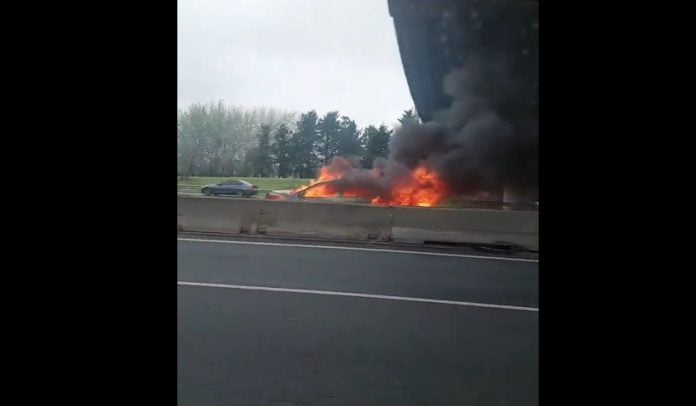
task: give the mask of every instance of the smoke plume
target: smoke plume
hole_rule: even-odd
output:
[[[339,193],[361,190],[361,195],[389,200],[396,185],[405,181],[416,167],[422,166],[437,173],[446,186],[449,194],[471,194],[483,191],[499,191],[504,187],[533,188],[537,186],[538,139],[537,66],[535,37],[507,42],[505,38],[519,38],[520,32],[508,32],[504,30],[520,29],[522,33],[536,29],[536,19],[527,17],[514,25],[503,19],[498,26],[489,24],[477,34],[473,46],[463,64],[451,70],[443,79],[443,92],[453,100],[448,108],[435,112],[431,122],[407,124],[396,129],[390,143],[390,154],[387,159],[378,158],[371,169],[353,168],[342,158],[335,158],[327,168],[329,172],[342,174],[340,178],[332,182],[332,189]]]

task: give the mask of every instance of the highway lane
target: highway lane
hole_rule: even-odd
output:
[[[416,255],[365,250],[343,250],[300,248],[292,245],[282,246],[253,245],[216,242],[178,241],[178,273],[180,281],[184,281],[339,291],[465,301],[534,307],[538,307],[538,264],[534,262],[522,262],[487,259]]]
[[[178,311],[179,402],[184,405],[251,404],[395,404],[537,405],[538,401],[538,263],[359,250],[327,249],[211,242],[178,241],[178,281],[219,285],[223,287],[179,285]],[[465,303],[521,307],[528,310],[474,307]],[[463,305],[420,302],[411,299],[452,300]],[[233,287],[241,285],[281,290],[242,290]],[[357,296],[338,296],[330,292],[350,293]],[[381,296],[402,298],[385,301]],[[307,290],[326,294],[303,293]]]

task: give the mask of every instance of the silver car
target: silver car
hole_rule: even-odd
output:
[[[258,187],[246,181],[232,179],[216,184],[206,185],[201,190],[202,193],[207,196],[224,195],[238,195],[242,197],[250,197],[258,193]]]

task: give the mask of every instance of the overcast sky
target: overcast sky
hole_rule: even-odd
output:
[[[229,103],[246,107],[269,106],[301,112],[315,108],[320,115],[334,109],[354,119],[360,127],[383,123],[392,126],[403,110],[413,107],[400,59],[393,23],[385,0],[178,0],[178,104],[181,109],[192,103],[222,99]]]

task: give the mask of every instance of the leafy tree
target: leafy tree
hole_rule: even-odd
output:
[[[200,174],[204,152],[204,140],[202,136],[206,120],[205,115],[205,108],[201,105],[195,104],[190,106],[188,110],[183,112],[179,112],[178,123],[178,131],[177,138],[178,144],[179,172],[185,176],[195,176]]]
[[[187,109],[178,112],[177,145],[178,173],[187,176],[236,176],[243,167],[248,171],[252,171],[247,165],[247,151],[256,147],[260,125],[269,125],[272,130],[284,124],[289,128],[297,118],[295,113],[264,107],[249,109],[228,105],[222,101],[206,103],[197,103],[190,105]]]
[[[245,151],[243,156],[238,165],[236,171],[235,176],[241,176],[248,177],[255,176],[255,165],[257,161],[259,156],[257,147],[253,147]]]

